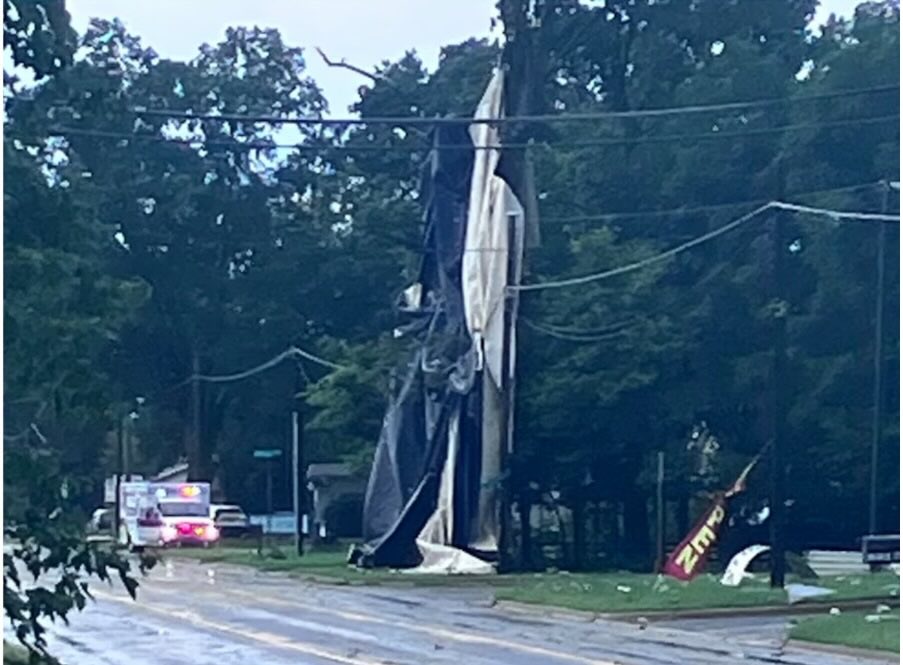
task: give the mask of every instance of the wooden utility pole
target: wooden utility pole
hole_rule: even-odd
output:
[[[882,433],[883,417],[883,336],[885,268],[886,224],[878,221],[877,240],[875,320],[874,378],[873,393],[873,414],[870,473],[869,518],[869,535],[877,535],[877,515],[878,455]],[[886,182],[882,182],[882,213],[886,213],[889,206],[890,185]]]
[[[785,500],[785,462],[784,458],[785,436],[785,418],[786,402],[785,398],[786,372],[786,329],[788,310],[785,292],[784,256],[787,250],[782,211],[775,210],[771,219],[772,259],[772,290],[771,311],[773,335],[773,364],[771,378],[769,413],[770,437],[772,444],[771,468],[770,535],[771,572],[770,581],[772,587],[784,588],[785,580]]]
[[[192,417],[192,423],[189,441],[188,460],[189,464],[188,479],[193,480],[210,481],[211,479],[201,477],[202,457],[201,429],[202,415],[200,376],[200,357],[196,348],[192,348],[192,397],[191,401]]]
[[[124,448],[124,417],[120,414],[118,418],[117,427],[117,469],[115,481],[114,526],[114,542],[118,542],[120,531],[120,523],[122,519],[121,490],[122,478],[125,471]]]
[[[303,447],[303,388],[299,371],[296,377],[292,416],[292,455],[293,493],[293,506],[295,514],[295,544],[297,556],[304,556],[304,545],[307,507],[306,496],[306,475],[304,470]]]
[[[535,44],[536,29],[540,23],[532,14],[531,3],[526,0],[503,0],[498,4],[505,29],[505,45],[502,57],[502,64],[505,71],[504,112],[506,116],[537,114],[543,111],[541,85],[537,85],[537,72],[545,72],[542,67],[537,66],[538,54]],[[503,396],[506,412],[506,442],[502,466],[504,479],[501,486],[499,544],[499,570],[512,570],[515,565],[510,553],[512,477],[511,473],[514,444],[515,405],[514,400],[514,377],[510,374],[512,346],[512,337],[516,328],[517,298],[516,294],[506,299],[506,345],[504,355],[504,375],[507,379]],[[521,231],[528,245],[538,244],[538,206],[531,164],[525,148],[511,149],[505,148],[497,172],[509,185],[525,211],[524,227]],[[505,124],[502,129],[501,136],[503,143],[525,143],[532,137],[536,126]],[[515,220],[509,219],[509,256],[508,285],[516,281],[515,264],[514,249],[518,246]],[[531,540],[523,532],[530,529],[529,514],[522,511],[522,548]],[[522,550],[521,561],[529,559]]]
[[[664,511],[664,488],[665,466],[665,452],[660,450],[657,454],[656,495],[656,556],[655,573],[661,572],[664,562],[664,530],[665,526]]]

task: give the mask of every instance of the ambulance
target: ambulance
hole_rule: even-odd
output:
[[[161,538],[164,546],[199,545],[206,547],[219,541],[220,533],[210,515],[210,483],[152,483],[152,493],[158,504],[162,519]]]
[[[120,521],[117,531],[117,539],[120,544],[136,550],[140,550],[146,547],[159,547],[164,544],[163,535],[164,522],[149,482],[140,481],[138,482],[121,482],[120,487]]]
[[[121,517],[118,540],[121,544],[137,550],[153,547],[180,546],[184,544],[208,546],[219,540],[219,532],[210,516],[210,483],[155,483],[143,481],[121,483],[120,490]]]

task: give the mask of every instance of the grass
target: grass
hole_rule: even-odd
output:
[[[492,585],[508,584],[510,578],[501,576],[468,578],[440,575],[415,575],[393,570],[363,570],[346,564],[347,546],[340,545],[308,551],[301,558],[292,552],[290,546],[280,548],[281,556],[258,556],[256,549],[247,547],[219,547],[208,549],[191,548],[168,550],[163,554],[164,560],[167,556],[196,559],[202,562],[244,565],[268,572],[284,572],[302,578],[314,578],[338,584],[420,586],[459,586],[467,584]]]
[[[472,576],[413,575],[390,570],[360,570],[345,564],[346,546],[339,545],[331,548],[314,550],[299,558],[284,547],[284,558],[260,557],[253,548],[219,547],[206,550],[198,549],[172,550],[170,554],[214,562],[247,565],[265,571],[284,572],[303,578],[314,578],[341,584],[425,586],[460,586],[469,585],[492,586],[498,599],[572,609],[606,613],[711,608],[736,608],[787,604],[785,591],[770,589],[765,575],[744,582],[738,589],[720,585],[718,576],[703,575],[688,583],[647,574],[629,573],[569,573],[565,572],[490,576]],[[835,600],[877,597],[892,598],[899,594],[899,577],[891,572],[827,577],[808,583],[832,589],[836,592],[827,598]]]
[[[622,612],[719,608],[738,608],[771,605],[786,605],[786,592],[770,588],[766,575],[745,581],[739,588],[724,587],[716,575],[702,575],[690,582],[685,582],[643,574],[619,573],[587,573],[568,575],[538,575],[515,586],[499,589],[496,597],[500,599],[598,612]],[[807,582],[836,591],[826,598],[836,600],[876,597],[893,598],[899,594],[899,579],[894,573],[878,573],[873,574],[826,577]]]
[[[801,620],[791,631],[791,637],[798,640],[900,653],[900,613],[898,608],[890,612],[879,614],[875,612],[844,612],[835,616],[827,614]]]

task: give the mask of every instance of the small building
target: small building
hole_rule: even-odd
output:
[[[363,499],[366,486],[366,478],[354,472],[350,465],[343,463],[319,463],[309,465],[306,472],[307,486],[312,495],[312,513],[315,533],[321,538],[326,539],[334,537],[358,537],[361,532]]]

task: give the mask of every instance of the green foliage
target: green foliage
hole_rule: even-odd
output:
[[[5,0],[4,15],[4,45],[10,49],[13,61],[18,66],[31,69],[37,78],[53,75],[69,64],[75,51],[76,35],[70,24],[69,15],[65,8],[64,0]],[[4,67],[5,85],[15,81],[15,74],[8,73]]]
[[[138,584],[123,557],[85,542],[81,504],[90,497],[102,438],[110,428],[110,411],[117,392],[102,367],[120,332],[149,295],[144,281],[120,278],[111,268],[110,254],[113,244],[109,229],[99,220],[97,190],[71,160],[60,157],[60,143],[47,142],[39,121],[32,117],[18,123],[7,118],[4,137],[4,328],[4,395],[5,427],[17,433],[4,435],[5,502],[4,527],[4,612],[16,636],[29,652],[29,662],[50,661],[45,638],[46,621],[66,620],[72,610],[82,610],[90,597],[89,580],[118,578],[134,598]],[[15,64],[33,69],[38,77],[59,76],[74,50],[74,37],[62,2],[6,2],[4,30]],[[7,111],[15,110],[23,96],[8,97]],[[142,571],[152,563],[141,562]]]
[[[129,560],[108,547],[85,541],[82,514],[72,499],[77,490],[78,480],[69,476],[53,475],[39,472],[31,474],[28,485],[30,492],[28,507],[18,519],[7,520],[4,526],[4,539],[8,546],[3,558],[4,613],[16,637],[29,651],[43,658],[49,658],[46,640],[46,620],[67,622],[71,611],[84,609],[91,596],[89,579],[93,577],[108,584],[117,578],[134,600],[139,582],[134,578]],[[139,561],[140,572],[144,573],[153,567],[155,559],[143,556]]]
[[[112,425],[137,395],[147,398],[134,425],[139,470],[150,473],[187,455],[194,476],[218,481],[229,500],[262,509],[262,476],[249,460],[260,443],[288,449],[290,412],[303,397],[306,462],[346,460],[365,473],[379,432],[392,376],[406,350],[392,336],[395,296],[417,279],[422,234],[419,183],[429,143],[421,130],[384,126],[282,129],[259,122],[178,121],[134,113],[134,107],[285,116],[321,114],[326,102],[305,68],[305,53],[272,30],[234,28],[187,63],[164,60],[116,20],[96,20],[77,40],[60,27],[57,3],[44,2],[56,41],[18,59],[49,79],[8,99],[5,130],[6,414],[22,465],[39,454],[50,469],[78,470],[95,483],[113,468]],[[748,110],[531,126],[543,244],[529,253],[527,282],[578,276],[639,261],[730,222],[758,201],[778,197],[837,208],[879,210],[885,202],[877,185],[830,194],[803,193],[898,178],[899,133],[894,121],[827,127],[851,119],[898,115],[898,101],[892,92],[804,102],[806,96],[888,84],[899,79],[899,11],[893,2],[864,2],[853,21],[834,21],[819,35],[809,31],[814,0],[676,0],[655,3],[558,1],[538,4],[534,27],[514,26],[528,2],[503,2],[508,32],[527,29],[535,51],[532,100],[544,112],[593,112],[773,98],[787,102]],[[640,566],[648,560],[650,464],[657,450],[668,451],[668,501],[685,506],[699,489],[686,448],[687,435],[703,421],[720,443],[717,484],[726,483],[766,442],[774,324],[768,228],[763,217],[707,244],[643,270],[580,286],[522,294],[513,490],[581,509],[601,505],[614,521],[599,549]],[[788,324],[788,459],[792,493],[791,526],[802,542],[826,534],[845,544],[864,530],[870,429],[876,228],[785,214]],[[443,48],[437,70],[429,72],[414,52],[378,67],[353,109],[363,117],[469,115],[502,53],[497,45],[473,39]],[[257,365],[294,344],[342,364],[342,370],[289,363],[243,381],[201,384],[200,431],[195,431],[189,383],[196,360],[202,374],[228,374]],[[887,422],[897,417],[899,265],[897,229],[888,229],[885,322]],[[886,425],[881,448],[881,501],[885,526],[895,525],[899,494],[897,425]],[[5,489],[13,514],[24,515],[29,495],[24,480]],[[109,139],[72,131],[48,140],[51,124],[121,134]],[[21,36],[35,3],[14,2],[22,17],[4,25]],[[290,477],[276,478],[276,505],[289,506]],[[760,476],[752,476],[749,497],[756,501],[768,493]],[[305,143],[300,149],[248,148],[295,140]],[[163,139],[176,135],[196,137],[191,146]]]

